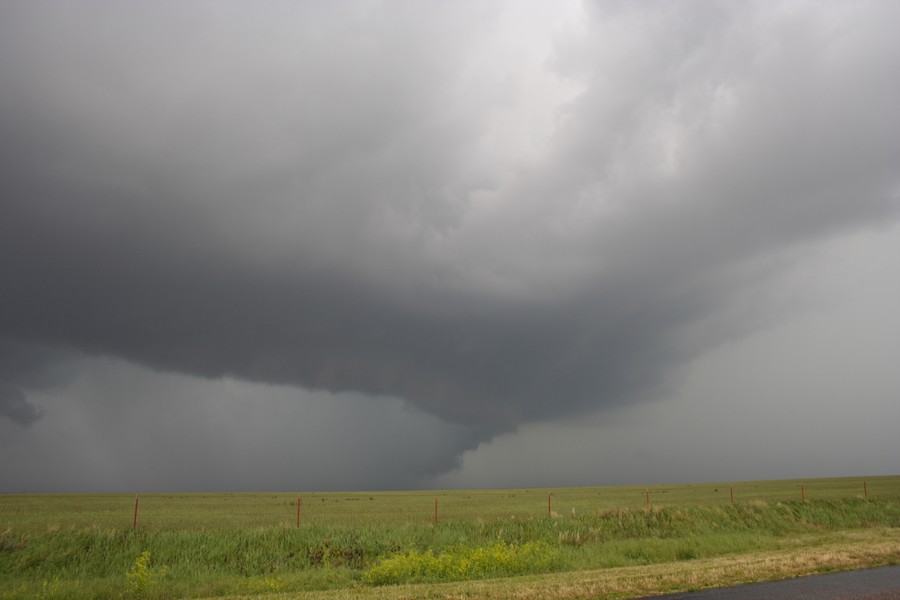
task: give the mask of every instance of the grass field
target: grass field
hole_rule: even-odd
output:
[[[134,495],[0,495],[0,598],[74,598],[275,597],[286,594],[374,597],[541,597],[551,594],[574,597],[630,597],[649,592],[700,587],[739,580],[738,571],[754,579],[900,562],[900,476],[653,486],[418,492],[234,494],[141,494],[134,531]],[[659,572],[647,580],[641,572]],[[300,500],[300,527],[297,523],[298,496]],[[595,595],[577,595],[592,588]]]

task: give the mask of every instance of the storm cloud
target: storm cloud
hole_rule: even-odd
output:
[[[457,464],[463,452],[526,425],[633,407],[678,393],[688,364],[725,343],[745,338],[803,308],[780,295],[790,270],[819,247],[856,232],[887,228],[900,214],[900,40],[893,31],[900,9],[896,2],[587,3],[555,8],[512,3],[122,3],[5,2],[0,9],[0,339],[64,354],[43,362],[46,368],[94,359],[212,381],[231,381],[382,403],[389,397],[451,430],[431,464],[416,469],[417,476],[440,473]],[[41,416],[10,362],[2,367],[0,413],[23,425]],[[121,410],[133,401],[119,395],[95,410]]]
[[[53,389],[63,387],[75,377],[75,372],[66,365],[74,353],[38,344],[17,342],[0,337],[0,414],[20,425],[27,426],[36,422],[43,414],[43,410],[29,399],[27,392]]]
[[[21,425],[29,425],[38,420],[41,415],[41,410],[29,402],[25,394],[21,389],[7,385],[0,385],[0,414]]]

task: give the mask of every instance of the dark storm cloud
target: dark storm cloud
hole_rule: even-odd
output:
[[[193,377],[153,371],[112,359],[88,358],[72,361],[80,376],[59,393],[42,394],[41,401],[45,413],[40,422],[27,430],[0,419],[1,492],[123,491],[158,490],[207,491],[386,489],[407,489],[421,485],[422,478],[456,467],[456,457],[472,434],[466,427],[452,425],[404,406],[400,400],[343,394],[313,393],[290,387],[249,383],[226,378],[211,381]]]
[[[401,398],[421,410],[475,428],[478,438],[553,416],[645,399],[659,393],[674,369],[713,345],[756,328],[767,307],[746,308],[797,247],[897,217],[900,161],[900,42],[891,27],[900,15],[894,3],[827,4],[589,4],[581,35],[561,35],[540,76],[581,91],[556,109],[538,153],[502,136],[504,118],[527,130],[534,122],[521,97],[546,91],[538,79],[516,78],[524,66],[494,45],[505,16],[499,5],[449,4],[243,4],[20,3],[0,7],[0,203],[0,333],[21,340],[121,358],[162,370]]]
[[[29,425],[38,420],[41,416],[41,411],[34,404],[30,403],[22,390],[13,386],[4,384],[0,384],[0,416],[4,416],[16,423],[23,425]]]
[[[72,358],[72,352],[37,344],[25,343],[0,337],[0,416],[4,416],[17,424],[25,426],[33,424],[43,416],[43,410],[28,398],[29,391],[54,389],[73,380],[74,374],[67,366],[68,360]]]

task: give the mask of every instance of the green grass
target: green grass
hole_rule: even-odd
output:
[[[136,530],[132,531],[134,497],[121,495],[0,495],[0,598],[210,597],[245,594],[249,597],[307,590],[374,589],[385,584],[458,581],[518,575],[636,567],[810,547],[835,541],[835,534],[900,528],[900,477],[867,478],[868,499],[864,499],[862,478],[805,481],[806,503],[800,500],[800,481],[754,482],[650,487],[651,510],[646,510],[646,487],[578,488],[552,490],[550,515],[547,506],[549,490],[483,490],[397,493],[302,493],[301,527],[296,526],[297,494],[142,494]],[[434,497],[439,499],[439,523],[434,524]]]
[[[587,487],[550,489],[421,491],[409,492],[178,494],[140,494],[138,529],[154,531],[171,530],[213,530],[295,526],[298,494],[301,498],[301,523],[346,527],[430,523],[434,516],[434,498],[438,498],[439,522],[446,523],[546,516],[549,493],[552,511],[560,515],[591,514],[598,510],[646,507],[646,491],[653,507],[730,504],[730,488],[737,503],[790,501],[801,499],[801,480],[641,486]],[[43,494],[39,495],[0,495],[0,530],[37,531],[76,529],[131,529],[133,521],[134,495],[114,494]],[[900,497],[900,476],[805,480],[804,485],[806,500],[822,500],[863,497],[865,480],[870,498]]]

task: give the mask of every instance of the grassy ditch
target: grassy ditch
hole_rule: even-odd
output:
[[[538,600],[546,598],[571,600],[627,599],[731,585],[789,578],[826,572],[879,566],[900,563],[900,528],[874,528],[835,534],[811,534],[792,538],[785,548],[765,551],[651,565],[567,571],[538,575],[449,583],[371,587],[265,596],[266,599],[327,600],[352,597],[362,600],[416,600],[429,599],[452,600],[474,599],[481,600]],[[231,596],[226,600],[262,600],[262,595]]]
[[[897,536],[890,537],[900,525],[900,497],[746,503],[610,509],[551,516],[458,519],[450,522],[367,525],[315,525],[186,530],[182,529],[116,529],[96,527],[7,528],[0,537],[0,598],[158,598],[245,595],[249,597],[314,590],[374,590],[422,581],[429,584],[523,575],[564,577],[566,573],[701,561],[724,557],[815,548],[850,534],[888,536],[887,556],[880,554],[882,562],[900,559]]]

